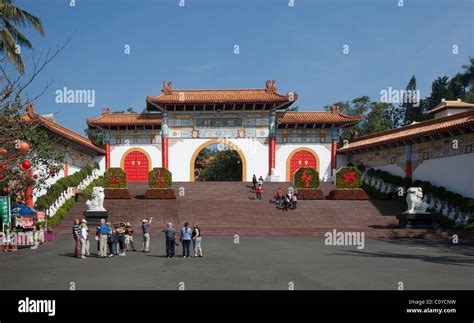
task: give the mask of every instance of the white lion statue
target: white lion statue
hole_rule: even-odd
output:
[[[104,197],[105,199],[104,188],[102,187],[94,187],[93,190],[91,197],[92,198],[91,200],[87,200],[86,204],[88,208],[89,211],[106,211],[104,207],[103,208]]]
[[[428,206],[427,203],[423,202],[423,195],[422,188],[420,187],[410,187],[407,191],[407,195],[406,199],[408,206],[408,210],[407,208],[406,213],[414,214],[417,213],[425,213]]]

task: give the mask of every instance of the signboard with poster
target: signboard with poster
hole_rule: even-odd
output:
[[[11,226],[11,214],[10,197],[8,196],[0,196],[0,212],[2,224],[2,230],[5,225]]]

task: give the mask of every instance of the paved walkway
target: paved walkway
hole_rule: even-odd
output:
[[[291,281],[297,289],[313,289],[317,290],[338,289],[381,289],[385,290],[396,289],[398,282],[403,282],[405,289],[474,289],[474,246],[464,244],[453,246],[444,242],[420,240],[382,240],[366,239],[364,249],[359,250],[354,247],[326,246],[322,238],[298,237],[240,237],[240,243],[234,244],[234,237],[204,237],[205,258],[178,258],[168,259],[163,256],[163,237],[152,236],[151,253],[128,252],[126,257],[117,257],[104,259],[93,257],[83,260],[71,256],[72,242],[70,236],[63,235],[56,241],[43,245],[37,250],[21,250],[15,253],[0,253],[0,289],[69,289],[72,281],[77,289],[161,289],[177,290],[181,281],[186,289],[287,289]]]

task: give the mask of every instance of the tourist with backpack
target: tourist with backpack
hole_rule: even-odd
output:
[[[190,252],[191,236],[192,232],[190,228],[189,227],[189,223],[185,221],[184,225],[181,230],[180,241],[182,242],[183,248],[183,258],[190,257]]]
[[[126,250],[131,250],[136,251],[135,246],[134,248],[133,231],[133,227],[129,224],[131,223],[127,222],[125,228],[125,240]]]

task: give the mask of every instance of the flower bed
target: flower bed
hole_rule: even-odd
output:
[[[148,189],[145,194],[145,199],[176,199],[176,195],[173,189]]]
[[[172,175],[170,171],[168,169],[164,168],[153,168],[149,173],[148,178],[148,182],[150,189],[170,189],[172,184]]]
[[[126,173],[120,168],[109,168],[106,172],[104,176],[104,183],[106,188],[109,189],[121,189],[126,188]]]
[[[301,167],[303,168],[298,169],[293,176],[293,182],[295,187],[297,188],[310,189],[314,189],[318,187],[319,185],[319,175],[317,171],[311,168],[305,168]]]
[[[298,194],[297,196],[299,200],[324,200],[325,198],[325,196],[323,192],[319,189],[303,189],[301,188],[297,190]]]
[[[327,199],[334,200],[368,200],[368,197],[366,193],[363,189],[334,189],[328,194]]]
[[[104,189],[105,199],[130,199],[131,197],[129,192],[127,188],[106,188]]]

